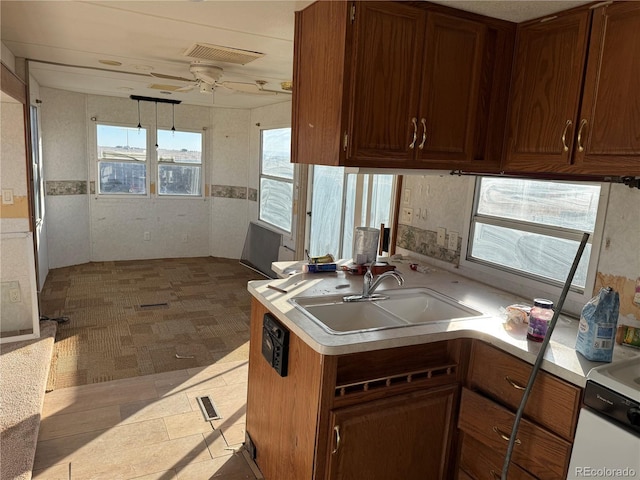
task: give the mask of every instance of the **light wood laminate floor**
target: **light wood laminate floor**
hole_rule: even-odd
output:
[[[207,479],[237,480],[262,478],[241,448],[244,440],[247,379],[247,361],[235,361],[194,368],[59,389],[46,393],[34,467],[33,480],[82,479],[192,480]],[[222,418],[206,422],[195,399],[208,394],[213,400]]]

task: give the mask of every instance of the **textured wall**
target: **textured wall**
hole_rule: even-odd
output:
[[[43,101],[40,108],[41,122],[43,175],[45,182],[58,181],[73,181],[87,184],[88,176],[86,110],[86,95],[47,88],[40,88],[40,95]],[[90,262],[90,223],[88,198],[86,194],[54,195],[45,194],[45,207],[46,241],[50,268],[54,268]]]
[[[138,104],[130,99],[79,94],[41,87],[44,152],[49,259],[51,268],[94,261],[176,257],[211,256],[240,258],[251,212],[255,211],[256,184],[249,184],[250,170],[257,165],[250,162],[250,122],[252,114],[249,110],[213,108],[177,105],[174,111],[169,104],[158,104],[157,123],[160,128],[172,127],[174,112],[176,129],[203,131],[205,142],[204,157],[205,197],[199,199],[158,197],[152,194],[147,198],[98,197],[95,193],[97,162],[95,147],[95,123],[120,124],[135,126],[138,122]],[[154,130],[156,123],[155,103],[140,102],[140,121],[143,126]],[[290,115],[290,101],[285,108],[287,123]],[[146,231],[150,240],[144,240]]]

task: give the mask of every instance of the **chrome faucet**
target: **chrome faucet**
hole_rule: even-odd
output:
[[[364,276],[363,287],[363,291],[361,295],[352,295],[343,297],[343,301],[348,302],[376,300],[387,298],[386,296],[374,293],[382,281],[391,277],[395,278],[399,286],[402,286],[404,282],[404,278],[399,272],[393,271],[388,271],[381,274],[376,277],[373,274],[370,266],[369,266]]]

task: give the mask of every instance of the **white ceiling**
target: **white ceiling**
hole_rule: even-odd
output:
[[[1,0],[1,40],[14,55],[32,60],[29,64],[31,73],[41,86],[93,94],[127,97],[133,95],[176,99],[188,104],[241,108],[251,108],[289,100],[290,96],[284,93],[270,96],[245,94],[218,87],[214,95],[200,93],[197,88],[189,92],[174,92],[169,95],[148,87],[153,84],[185,87],[187,82],[154,78],[149,72],[192,78],[188,65],[193,59],[182,54],[196,42],[262,52],[265,56],[245,65],[217,62],[224,70],[222,81],[241,82],[267,81],[265,88],[279,90],[281,82],[292,80],[294,12],[313,2],[307,0],[277,1],[268,0],[246,1],[149,0],[137,1],[21,1]],[[582,1],[436,1],[457,8],[518,22],[542,16],[586,2]],[[104,65],[100,60],[120,62],[119,66]]]

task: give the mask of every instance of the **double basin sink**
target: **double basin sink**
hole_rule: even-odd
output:
[[[292,304],[330,334],[349,334],[443,322],[476,318],[482,318],[483,314],[454,299],[428,288],[387,289],[383,291],[385,298],[367,301],[345,302],[342,295],[330,295],[311,297],[297,297],[290,300]]]

